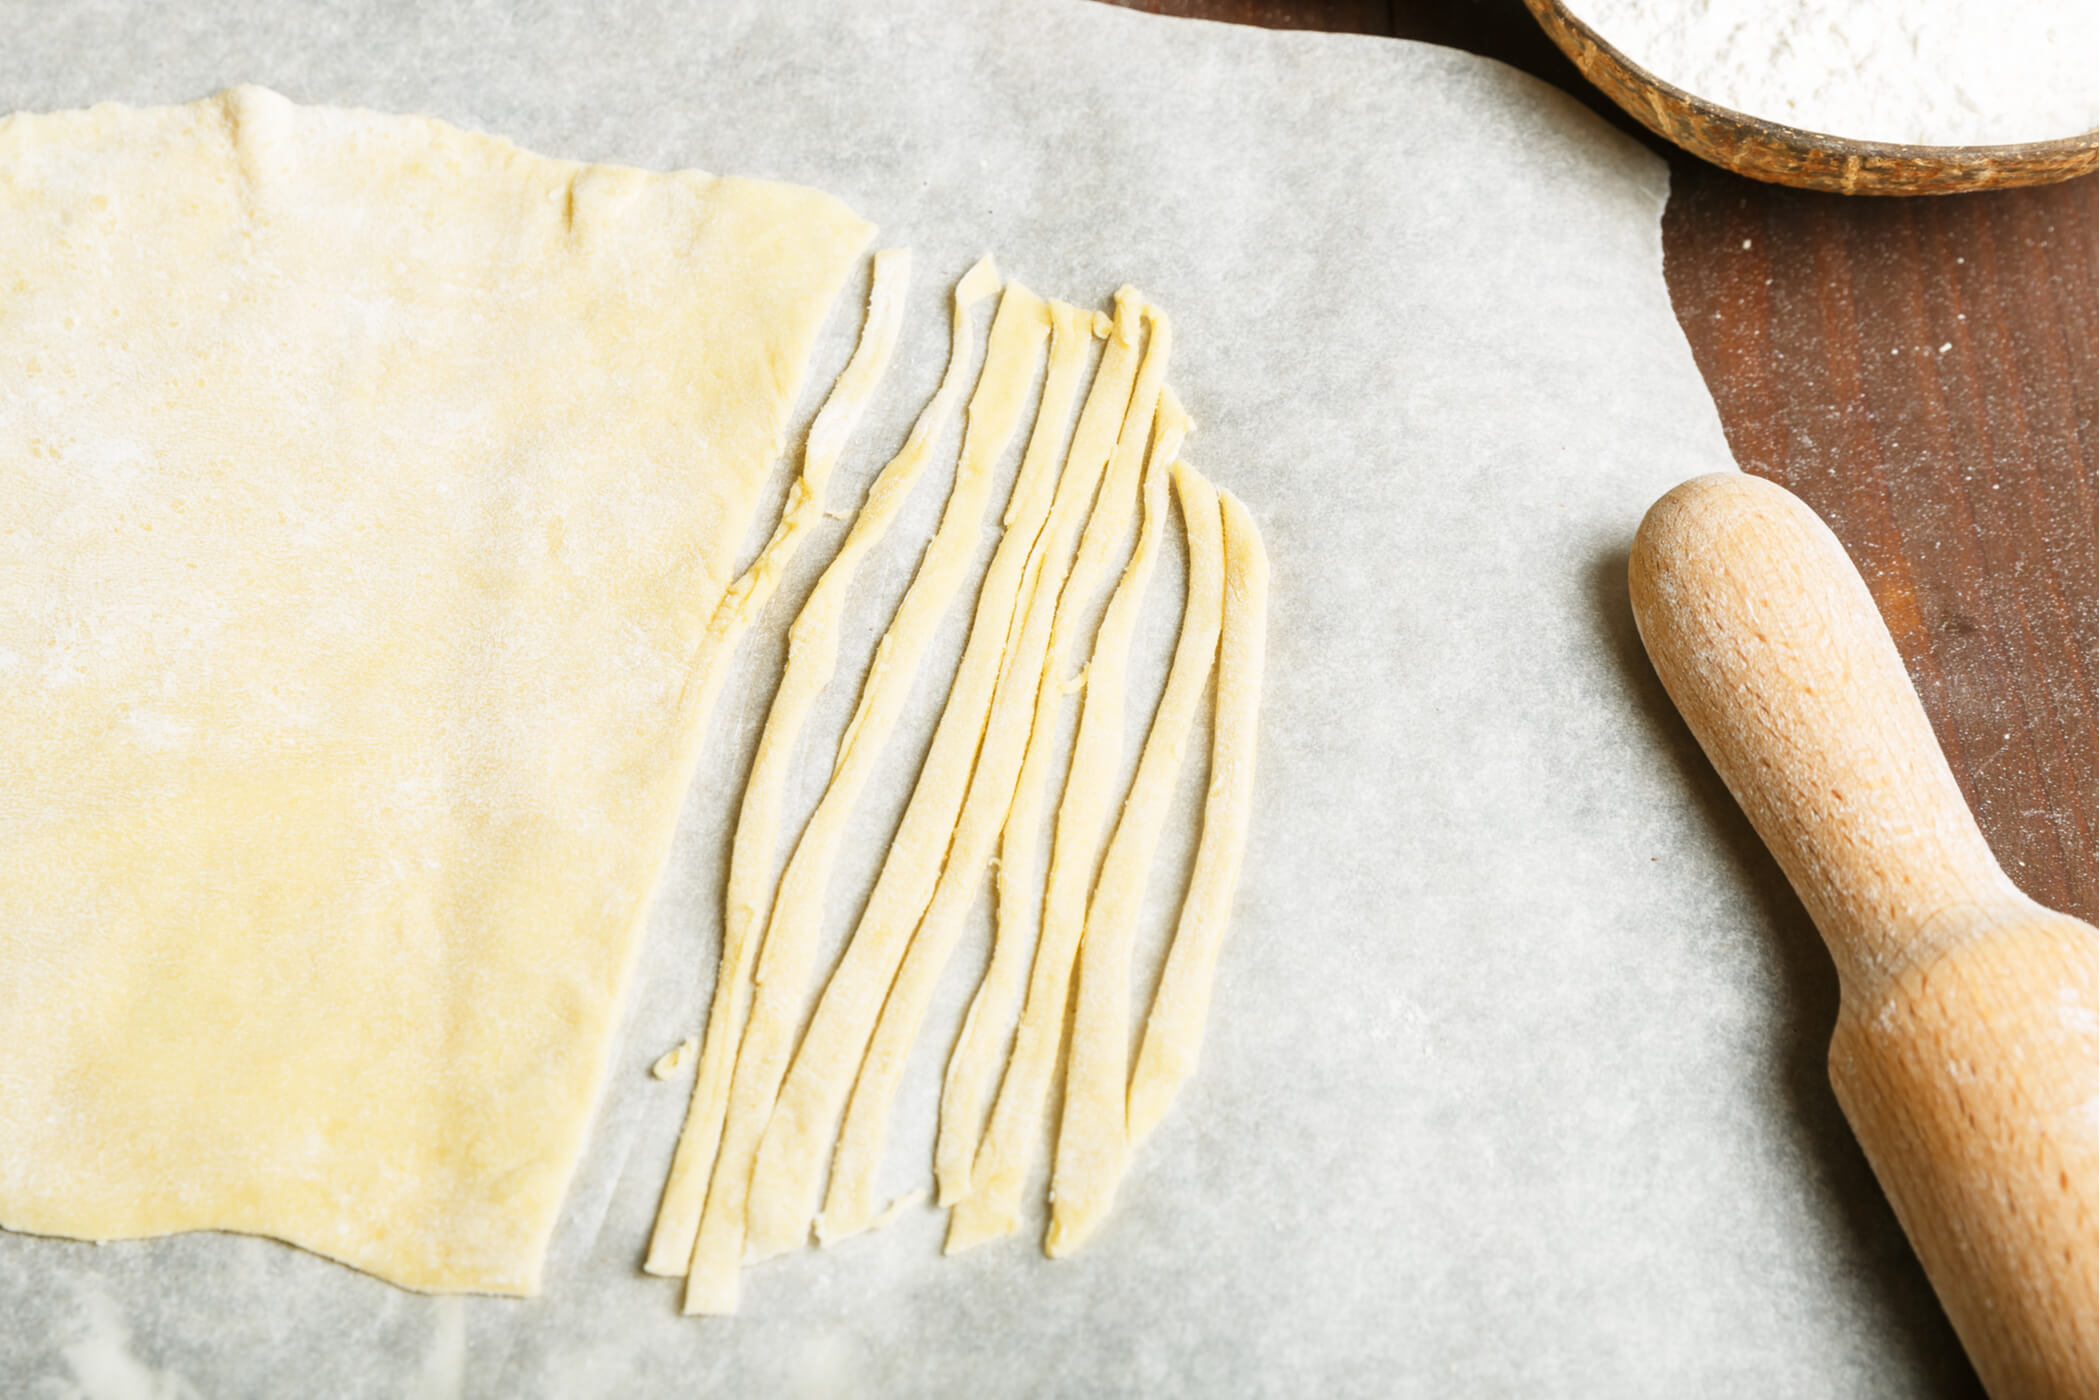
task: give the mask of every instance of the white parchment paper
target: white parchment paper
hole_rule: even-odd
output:
[[[886,1232],[754,1269],[736,1320],[680,1319],[675,1286],[637,1267],[690,1082],[649,1079],[648,1063],[699,1024],[712,974],[729,821],[782,653],[781,632],[843,525],[810,550],[739,664],[653,914],[613,1078],[557,1237],[547,1295],[531,1301],[421,1298],[269,1241],[212,1235],[100,1246],[0,1235],[0,1392],[38,1396],[1273,1395],[1890,1395],[1963,1391],[1974,1383],[1832,1101],[1820,1068],[1836,987],[1813,930],[1669,707],[1642,656],[1624,600],[1623,553],[1645,505],[1679,478],[1731,464],[1660,276],[1665,166],[1566,97],[1500,65],[1424,45],[1166,21],[1072,0],[474,5],[6,0],[0,7],[0,110],[188,100],[248,80],[301,100],[428,112],[558,156],[786,178],[834,191],[918,254],[912,316],[888,392],[842,471],[851,504],[940,374],[947,286],[981,250],[1042,293],[1098,304],[1128,279],[1176,317],[1175,383],[1199,424],[1186,455],[1253,506],[1276,570],[1254,830],[1201,1070],[1135,1164],[1111,1222],[1081,1258],[1051,1265],[1028,1238],[943,1261],[937,1213],[910,1209]],[[837,887],[833,934],[842,937],[873,875],[959,652],[968,610],[955,609]],[[937,1075],[985,952],[982,924],[957,960],[906,1083],[883,1184],[897,1194],[927,1182]],[[947,487],[934,470],[869,572],[853,625],[861,664],[906,582]],[[1132,754],[1162,677],[1180,601],[1173,553],[1148,605],[1132,704]],[[811,803],[855,688],[849,678],[826,702],[800,798]],[[842,304],[805,397],[805,417],[849,350],[859,307]],[[1165,851],[1185,862],[1202,772],[1188,774]],[[1153,890],[1151,958],[1180,882]]]

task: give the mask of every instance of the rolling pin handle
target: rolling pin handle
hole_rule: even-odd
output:
[[[2092,926],[2045,909],[2021,893],[1997,865],[1968,808],[1864,582],[1822,520],[1780,486],[1726,472],[1687,481],[1657,501],[1639,528],[1629,562],[1629,589],[1639,632],[1666,690],[1813,916],[1838,967],[1842,997],[1829,1060],[1835,1093],[1986,1386],[1998,1400],[2095,1395],[2100,1299],[2095,1197],[2100,1188],[2100,1012],[2095,1012],[2100,940]]]

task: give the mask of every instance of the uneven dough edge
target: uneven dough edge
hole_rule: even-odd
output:
[[[972,893],[1009,801],[1027,714],[1005,696],[1013,689],[1017,639],[1025,627],[1030,576],[1060,505],[1067,519],[1077,514],[1064,480],[1064,445],[1084,363],[1092,346],[1094,316],[1054,302],[1051,362],[1021,472],[1029,490],[1016,486],[1006,532],[979,594],[979,614],[986,619],[983,647],[966,651],[962,666],[973,669],[967,696],[974,763],[926,764],[920,780],[943,786],[937,815],[948,827],[940,839],[901,851],[918,866],[907,882],[916,897],[900,917],[870,930],[883,940],[857,971],[873,967],[848,1015],[835,1022],[837,1037],[819,1112],[804,1115],[790,1149],[800,1157],[782,1172],[784,1227],[773,1237],[782,1244],[798,1232],[806,1239],[817,1178],[827,1155],[834,1164],[817,1231],[828,1242],[870,1227],[880,1214],[873,1198],[873,1172],[880,1159],[889,1099],[924,1008],[913,1009],[912,970],[935,940],[966,869]],[[1031,692],[1037,666],[1028,668]],[[965,696],[960,679],[953,695]]]
[[[1235,495],[1220,490],[1225,546],[1225,598],[1217,668],[1211,767],[1195,864],[1131,1077],[1126,1123],[1128,1149],[1135,1150],[1149,1135],[1196,1064],[1202,1043],[1216,967],[1250,826],[1259,701],[1265,664],[1269,579],[1268,555],[1253,517]]]
[[[1058,808],[1041,920],[1020,1023],[971,1172],[970,1189],[953,1207],[945,1249],[951,1253],[1016,1230],[1027,1175],[1037,1157],[1043,1108],[1061,1054],[1067,996],[1086,895],[1092,883],[1107,808],[1097,771],[1113,760],[1104,750],[1121,745],[1120,681],[1116,714],[1111,718],[1106,705],[1082,705],[1082,717]],[[1187,423],[1163,382],[1172,347],[1171,322],[1155,308],[1148,308],[1149,338],[1117,448],[1060,602],[1029,746],[1048,748],[1053,738],[1065,667],[1069,664],[1092,597],[1139,503],[1144,476],[1154,455],[1162,472],[1178,448]],[[1090,649],[1085,697],[1094,695],[1092,655],[1117,652],[1122,644],[1105,633],[1106,611]],[[1142,533],[1124,570],[1150,568],[1140,557]],[[1022,839],[1010,820],[1006,840]],[[1024,773],[1035,756],[1025,755]]]
[[[681,1277],[688,1266],[728,1101],[730,1075],[752,996],[752,976],[771,895],[770,879],[784,769],[800,735],[803,718],[836,669],[837,610],[862,556],[887,529],[906,494],[896,487],[914,482],[960,388],[952,363],[940,389],[922,412],[903,448],[885,465],[837,553],[820,577],[791,632],[789,655],[754,757],[737,821],[724,897],[721,950],[693,1087],[645,1258],[646,1273]],[[878,253],[862,341],[810,430],[803,472],[772,540],[739,584],[750,579],[744,626],[776,582],[790,555],[824,511],[829,475],[892,354],[911,265],[907,249]],[[958,290],[954,315],[959,324],[972,302]],[[716,620],[732,605],[736,584],[716,609]],[[967,341],[958,325],[957,345]]]
[[[1223,601],[1222,517],[1216,491],[1196,473],[1178,460],[1171,470],[1188,546],[1189,568],[1181,631],[1141,758],[1102,864],[1082,934],[1066,1085],[1051,1188],[1052,1217],[1045,1248],[1055,1258],[1080,1247],[1106,1216],[1128,1159],[1126,1131],[1132,940],[1168,804],[1183,763],[1187,738],[1217,656]]]
[[[758,971],[759,987],[732,1079],[732,1100],[694,1251],[683,1307],[689,1313],[735,1311],[745,1239],[745,1210],[753,1162],[791,1053],[810,974],[811,944],[841,834],[915,680],[917,666],[939,620],[960,588],[991,489],[991,473],[1013,432],[1049,326],[1041,300],[1022,288],[1008,288],[988,334],[985,362],[972,397],[953,488],[936,532],[880,643],[840,747],[833,777],[804,830],[779,884]]]
[[[473,985],[438,983],[420,1018],[375,980],[373,1027],[340,1002],[364,981],[315,977],[311,993],[268,967],[268,947],[225,945],[236,965],[210,987],[231,996],[249,980],[291,985],[287,1000],[251,1002],[237,1019],[178,1014],[198,974],[185,970],[159,1001],[127,992],[127,927],[163,946],[204,914],[173,907],[181,881],[121,881],[127,913],[99,915],[92,940],[72,937],[61,886],[94,886],[120,857],[159,871],[175,851],[158,831],[126,832],[121,850],[80,835],[97,821],[0,824],[0,868],[19,900],[0,932],[0,963],[36,968],[58,937],[67,949],[49,970],[76,989],[84,958],[116,968],[82,1004],[24,972],[0,994],[11,1050],[0,1126],[0,1225],[31,1233],[114,1240],[212,1227],[275,1237],[412,1289],[530,1294],[603,1089],[610,1045],[701,730],[686,686],[672,685],[649,710],[648,747],[625,749],[583,777],[619,790],[626,823],[608,859],[602,907],[551,918],[593,925],[536,984],[537,1006],[562,1008],[521,1036],[477,1027]],[[114,179],[75,230],[85,240],[143,227],[168,235],[146,245],[173,264],[201,247],[208,277],[241,264],[215,241],[223,228],[260,229],[295,291],[302,263],[347,275],[364,271],[326,241],[376,229],[375,239],[427,237],[430,258],[518,257],[521,240],[576,277],[693,274],[693,249],[772,231],[773,278],[718,277],[665,300],[658,325],[619,323],[641,338],[666,334],[699,295],[720,296],[711,325],[753,333],[720,374],[651,386],[677,424],[710,382],[751,398],[752,435],[684,445],[689,513],[700,549],[651,586],[687,581],[662,615],[650,664],[669,673],[684,665],[752,516],[823,320],[873,229],[832,198],[795,187],[552,161],[431,120],[297,106],[257,88],[184,107],[96,110],[0,121],[0,262],[50,269],[35,290],[48,300],[69,284],[66,250],[38,242],[54,212]],[[167,766],[146,750],[104,753],[93,773],[47,696],[0,698],[0,725],[23,775],[47,774],[27,812],[123,782],[166,783]],[[310,416],[284,427],[310,433],[352,391],[389,392],[387,343],[349,328],[342,348],[364,354],[365,379],[316,378]],[[274,853],[314,814],[336,822],[323,839],[354,841],[367,825],[289,789],[292,823],[231,825],[223,836]],[[0,365],[26,353],[93,373],[96,347],[56,339],[17,301],[13,338],[0,328]],[[465,469],[443,450],[410,455],[415,471],[318,481],[393,508],[385,491],[417,484],[439,459]],[[208,1103],[215,1084],[266,1116],[229,1128],[182,1122],[182,1102]],[[523,857],[491,878],[489,938],[527,918],[531,889],[504,883]],[[256,606],[291,608],[338,557],[291,555],[304,572]],[[644,442],[662,471],[674,447],[659,425],[622,422],[610,457]],[[362,1078],[352,1072],[356,1037],[371,1037],[390,1056]],[[198,223],[152,222],[194,182]],[[90,697],[114,705],[140,692],[114,671]],[[431,922],[414,945],[443,957],[461,951]],[[143,282],[123,291],[156,306],[181,292]],[[349,879],[327,844],[312,850],[313,870]],[[517,350],[503,323],[478,342],[493,356]],[[13,426],[0,416],[0,455],[23,462]],[[379,160],[391,197],[358,201],[374,183]],[[53,567],[50,552],[8,560],[10,567]],[[268,926],[297,933],[305,902]],[[296,666],[305,631],[272,658]],[[539,619],[495,608],[484,614],[523,627]],[[588,640],[537,633],[546,646],[581,647]],[[316,207],[359,210],[331,227]],[[243,460],[268,465],[267,433]],[[563,840],[553,828],[517,828],[535,840]],[[303,1120],[340,1125],[299,1137]],[[181,785],[201,802],[210,783]]]

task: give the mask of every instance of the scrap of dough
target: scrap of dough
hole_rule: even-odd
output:
[[[684,1067],[687,1061],[699,1047],[698,1037],[687,1036],[653,1062],[649,1071],[652,1077],[660,1081],[671,1079]]]
[[[1194,1065],[1201,1046],[1218,955],[1245,844],[1250,815],[1257,711],[1264,663],[1269,564],[1258,530],[1242,503],[1229,492],[1220,492],[1226,556],[1224,611],[1218,661],[1211,767],[1197,854],[1170,951],[1153,1001],[1129,1091],[1126,1138],[1132,1150],[1149,1135]]]
[[[919,781],[944,787],[939,806],[951,829],[944,842],[893,846],[890,858],[911,863],[903,879],[919,897],[919,913],[863,927],[826,992],[826,1007],[851,970],[856,977],[824,1044],[817,1040],[823,1007],[799,1053],[787,1087],[792,1091],[808,1066],[820,1108],[787,1120],[790,1097],[785,1091],[767,1135],[766,1149],[782,1141],[782,1240],[793,1230],[806,1238],[814,1186],[841,1100],[852,1093],[817,1234],[827,1243],[873,1226],[877,1213],[874,1191],[889,1103],[940,968],[974,894],[1010,801],[1040,664],[1041,645],[1028,672],[1027,694],[1016,703],[1014,663],[1030,646],[1023,633],[1034,617],[1025,604],[1030,574],[1040,574],[1041,551],[1052,512],[1062,506],[1062,534],[1071,535],[1093,489],[1074,491],[1059,470],[1061,445],[1094,335],[1095,315],[1061,303],[1054,305],[1053,353],[1037,423],[1021,475],[1040,477],[1042,502],[1031,505],[1031,528],[1009,528],[979,600],[979,616],[993,612],[984,647],[966,653],[963,662],[977,743],[974,769],[958,762],[939,772],[929,762]],[[958,677],[950,705],[965,696],[964,677]],[[861,935],[871,939],[866,956],[857,959]]]
[[[425,119],[301,107],[246,87],[188,107],[15,116],[0,123],[0,426],[0,799],[0,1225],[99,1241],[213,1227],[274,1236],[414,1289],[531,1293],[590,1119],[647,898],[664,863],[701,730],[695,651],[758,506],[817,332],[872,230],[834,199],[788,185],[557,162]]]
[[[1005,664],[990,731],[1019,730],[1024,751],[1007,805],[1000,814],[1002,832],[1017,821],[1032,835],[1038,831],[1050,745],[1030,742],[1055,610],[1077,549],[1080,520],[1098,486],[1129,404],[1137,367],[1141,301],[1132,288],[1119,289],[1113,326],[1073,438],[1050,523],[1031,563],[1032,580],[1023,628]],[[949,1207],[966,1193],[998,1065],[1010,1035],[1041,894],[1032,846],[1025,855],[1009,848],[997,865],[994,945],[944,1076],[935,1164],[937,1204]],[[1009,717],[1008,705],[1021,707]]]
[[[903,1194],[889,1202],[871,1222],[868,1229],[873,1233],[886,1229],[907,1211],[924,1203],[929,1193],[923,1188],[918,1188]]]
[[[970,1191],[954,1208],[946,1247],[951,1253],[1017,1229],[1020,1199],[1038,1148],[1045,1103],[1061,1050],[1071,975],[1108,811],[1108,771],[1120,757],[1123,721],[1123,669],[1138,604],[1151,568],[1151,545],[1158,536],[1158,516],[1153,511],[1149,530],[1143,528],[1098,628],[1088,664],[1081,717],[1059,809],[1033,969],[1012,1052],[972,1172]],[[1119,538],[1140,493],[1135,464],[1151,447],[1145,471],[1162,483],[1189,424],[1178,402],[1152,375],[1156,348],[1162,370],[1168,343],[1167,322],[1158,316],[1138,386],[1152,431],[1127,420],[1117,462],[1110,471],[1113,485],[1122,466],[1130,486],[1113,497],[1102,488],[1113,514],[1088,526],[1088,538]],[[1040,692],[1032,744],[1050,740],[1054,702],[1047,684]],[[1084,595],[1074,598],[1079,566],[1065,588],[1071,609],[1061,600],[1056,634],[1084,603]],[[1054,632],[1047,678],[1056,676],[1069,652]],[[1089,564],[1083,544],[1080,566]]]
[[[646,1256],[645,1272],[681,1277],[688,1267],[726,1110],[731,1068],[749,1004],[756,939],[771,893],[774,844],[787,768],[807,714],[835,670],[840,619],[858,562],[887,529],[960,402],[971,341],[968,312],[998,285],[990,260],[981,260],[955,289],[952,352],[942,383],[915,423],[906,443],[878,476],[858,517],[790,630],[788,661],[767,718],[740,812],[725,899],[722,947],[698,1073]],[[809,433],[803,474],[770,544],[746,574],[749,620],[772,592],[791,554],[822,514],[829,477],[893,349],[911,265],[907,249],[878,253],[861,342]],[[719,620],[735,585],[715,614]]]
[[[1050,327],[1046,303],[1023,287],[1007,287],[989,333],[985,363],[971,401],[953,487],[939,526],[876,652],[857,707],[844,733],[831,781],[797,844],[779,884],[757,973],[757,992],[735,1063],[729,1108],[688,1277],[684,1306],[686,1313],[729,1313],[736,1307],[752,1166],[786,1066],[811,969],[831,868],[847,821],[916,678],[916,669],[945,610],[960,590],[990,494],[994,469],[1016,429]]]
[[[1065,1256],[1083,1244],[1110,1208],[1126,1161],[1126,1097],[1131,1029],[1130,960],[1139,907],[1195,715],[1218,650],[1223,594],[1222,527],[1218,495],[1197,473],[1178,461],[1172,469],[1188,542],[1189,570],[1182,626],[1166,683],[1092,897],[1082,937],[1073,1027],[1051,1193],[1052,1216],[1044,1248],[1053,1257]]]

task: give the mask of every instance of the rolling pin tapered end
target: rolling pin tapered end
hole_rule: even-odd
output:
[[[2094,1395],[2100,1310],[2095,1209],[2100,1182],[2100,1024],[2095,987],[2100,951],[2093,926],[2047,910],[2018,891],[1995,862],[1960,792],[1866,586],[1829,529],[1790,492],[1754,477],[1726,472],[1684,482],[1650,508],[1630,552],[1629,588],[1637,625],[1658,674],[1710,759],[1800,894],[1836,960],[1844,996],[1829,1059],[1836,1094],[1985,1384],[1998,1399]]]

